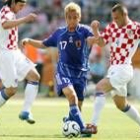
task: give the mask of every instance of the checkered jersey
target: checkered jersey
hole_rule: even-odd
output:
[[[9,50],[17,49],[18,45],[17,46],[18,38],[18,31],[17,27],[14,27],[10,29],[4,29],[2,26],[3,23],[8,20],[14,20],[16,19],[15,15],[10,9],[8,6],[5,6],[1,9],[0,14],[0,49],[4,49]]]
[[[131,60],[138,46],[140,37],[140,23],[131,21],[126,26],[122,27],[119,28],[116,23],[113,22],[106,27],[102,34],[102,36],[104,39],[105,43],[110,45],[110,64],[114,65],[115,64],[131,64]]]

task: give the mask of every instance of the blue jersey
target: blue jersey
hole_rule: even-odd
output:
[[[86,42],[87,37],[91,36],[93,35],[91,29],[87,26],[79,23],[74,32],[69,32],[66,26],[58,29],[48,38],[43,41],[43,44],[46,46],[58,47],[59,52],[59,56],[58,67],[60,67],[68,70],[69,69],[76,71],[79,73],[81,71],[88,71],[89,69],[88,58],[90,50],[90,47],[87,46],[87,40]],[[71,74],[70,75],[69,72],[66,73],[69,74],[69,77],[72,73],[72,75],[76,75],[72,72]],[[60,69],[59,70],[60,72]],[[76,74],[77,76],[77,73]]]

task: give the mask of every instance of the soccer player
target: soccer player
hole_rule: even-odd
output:
[[[139,41],[140,37],[140,23],[133,21],[128,17],[128,13],[127,9],[124,5],[118,4],[112,8],[112,19],[113,19],[112,23],[108,24],[102,34],[100,34],[99,29],[99,22],[97,21],[93,21],[91,25],[96,39],[96,43],[101,47],[109,44],[110,46],[110,66],[106,77],[97,83],[96,88],[96,96],[94,108],[93,122],[92,122],[96,127],[98,124],[100,114],[105,102],[105,94],[113,90],[115,91],[113,95],[113,99],[118,109],[125,113],[128,116],[132,119],[139,125],[140,125],[140,115],[136,108],[131,105],[128,102],[126,98],[127,94],[127,87],[128,82],[132,79],[133,75],[133,69],[131,64],[131,60],[138,46]]]
[[[35,20],[36,16],[35,14],[30,14],[25,17],[18,19],[16,19],[15,14],[21,10],[23,9],[23,8],[26,4],[26,0],[8,0],[1,10],[0,13],[0,70],[1,78],[4,88],[0,92],[0,107],[5,104],[8,99],[15,94],[17,90],[18,82],[24,79],[28,79],[28,83],[25,90],[25,100],[22,112],[19,114],[20,119],[25,120],[29,123],[33,124],[35,121],[32,116],[30,110],[31,110],[31,106],[37,94],[38,90],[38,85],[40,77],[35,68],[33,63],[21,53],[21,52],[18,48],[18,26],[25,23],[30,22]]]
[[[81,8],[75,3],[72,2],[67,5],[66,6],[64,11],[65,13],[65,18],[67,26],[58,28],[51,36],[43,41],[40,41],[27,38],[22,41],[23,45],[30,44],[38,48],[44,48],[53,46],[54,47],[58,47],[59,53],[59,58],[57,66],[56,78],[57,84],[58,93],[59,95],[64,94],[66,97],[69,103],[69,116],[68,120],[75,120],[79,125],[81,129],[81,133],[96,133],[96,128],[91,129],[87,129],[85,126],[80,112],[82,104],[84,97],[84,91],[86,84],[86,77],[88,69],[88,58],[90,47],[91,46],[93,46],[89,43],[92,42],[92,32],[90,28],[89,27],[82,24],[79,24],[81,17]]]

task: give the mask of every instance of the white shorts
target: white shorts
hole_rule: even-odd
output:
[[[18,85],[18,81],[20,81],[24,79],[30,70],[34,68],[35,67],[34,63],[29,60],[19,49],[17,50],[8,50],[10,51],[5,50],[1,50],[0,53],[0,73],[3,85],[8,88],[9,87],[17,87]]]
[[[110,69],[109,67],[107,75],[106,77],[110,79],[110,84],[111,82],[112,87],[114,87],[117,92],[112,92],[112,94],[113,94],[117,95],[116,94],[120,96],[127,96],[127,86],[128,82],[132,79],[133,75],[133,67],[130,65],[123,64],[121,65],[114,65],[110,66]]]

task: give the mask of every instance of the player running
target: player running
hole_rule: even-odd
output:
[[[17,90],[18,82],[24,79],[28,79],[28,83],[25,90],[25,100],[24,104],[23,109],[20,115],[19,114],[20,119],[25,120],[31,124],[35,123],[35,121],[32,116],[30,110],[31,110],[31,106],[33,102],[36,97],[38,90],[38,85],[40,77],[36,70],[34,65],[29,59],[24,56],[18,48],[18,26],[25,23],[30,22],[35,20],[36,16],[35,14],[30,14],[25,17],[17,19],[16,18],[15,14],[22,10],[26,4],[26,0],[8,0],[5,5],[6,6],[3,6],[0,12],[0,70],[1,78],[4,88],[0,92],[0,107],[5,104],[8,99],[15,94]]]
[[[112,23],[108,24],[103,33],[101,34],[100,35],[99,28],[99,22],[97,21],[93,21],[92,24],[93,31],[96,38],[96,43],[100,46],[110,45],[110,66],[108,70],[107,76],[100,81],[99,82],[96,86],[96,96],[94,108],[93,122],[92,120],[93,125],[97,126],[98,124],[100,114],[105,102],[105,98],[104,94],[105,94],[113,90],[115,91],[113,95],[113,98],[117,108],[123,112],[138,124],[140,125],[140,115],[136,108],[129,104],[126,98],[127,94],[127,86],[128,82],[132,79],[133,75],[133,68],[131,64],[131,60],[138,46],[140,38],[140,23],[131,20],[128,16],[128,12],[126,7],[120,4],[116,4],[112,9],[112,19],[113,19]]]
[[[90,28],[82,24],[79,24],[81,17],[81,8],[75,3],[72,2],[65,6],[65,18],[67,26],[66,27],[62,27],[58,29],[48,38],[42,41],[35,40],[31,39],[25,39],[23,40],[23,44],[30,44],[38,48],[44,48],[53,46],[54,47],[58,47],[59,53],[59,59],[57,65],[57,69],[56,76],[58,95],[64,94],[65,95],[69,103],[69,116],[66,120],[72,120],[76,121],[79,125],[81,129],[81,133],[96,133],[96,128],[88,129],[85,127],[80,110],[81,110],[82,103],[84,99],[84,90],[86,85],[86,81],[87,71],[89,70],[88,63],[88,58],[89,54],[90,46],[93,46],[89,43],[92,41],[92,32]]]

